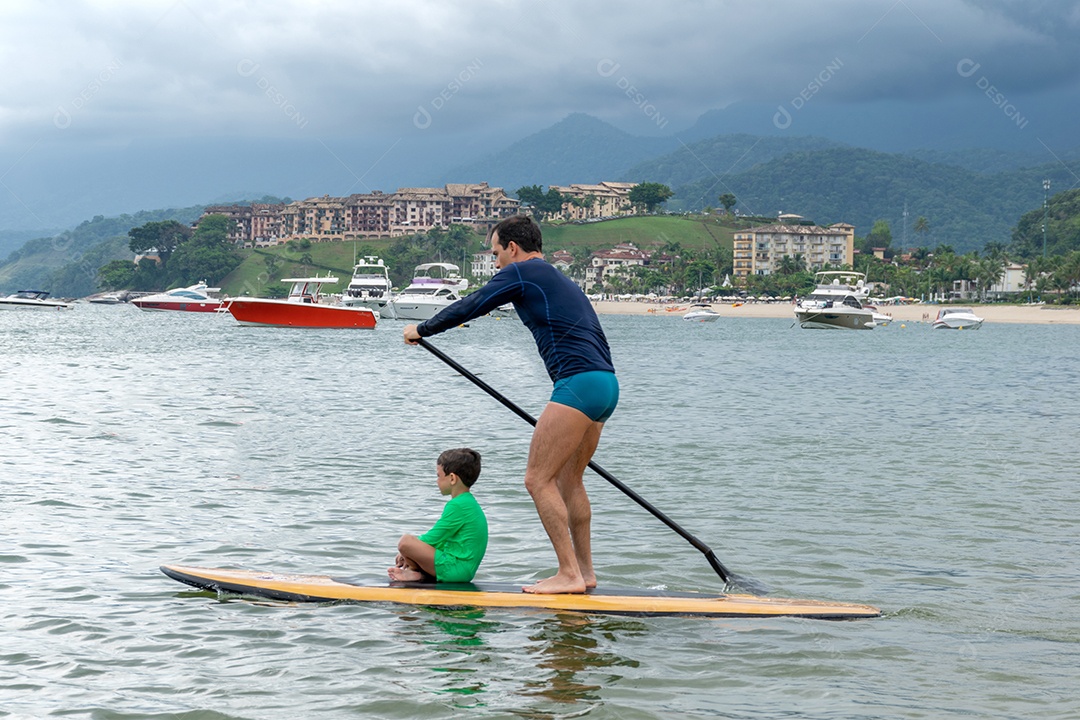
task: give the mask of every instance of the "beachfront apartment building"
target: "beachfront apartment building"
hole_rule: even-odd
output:
[[[1010,296],[1014,296],[1031,290],[1025,284],[1027,266],[1019,263],[1008,263],[1002,267],[1002,277],[986,289],[986,298],[1000,299]],[[949,294],[949,299],[960,300],[983,300],[979,295],[977,281],[968,279],[960,279],[952,281],[952,288]]]
[[[494,255],[489,251],[474,253],[470,263],[470,274],[475,278],[482,278],[491,277],[497,272]]]
[[[836,223],[823,228],[816,225],[778,223],[746,229],[735,233],[733,237],[733,270],[735,278],[744,278],[750,274],[765,275],[775,272],[784,257],[799,255],[804,259],[808,268],[815,269],[828,265],[836,266],[845,265],[851,266],[854,259],[854,226],[844,223]]]
[[[639,249],[631,243],[622,243],[608,250],[597,251],[592,254],[589,266],[586,270],[586,286],[590,287],[595,284],[604,285],[613,275],[627,277],[633,272],[633,268],[646,265],[650,259],[650,253]]]
[[[227,238],[232,242],[241,245],[250,243],[254,244],[254,240],[265,241],[270,238],[276,239],[281,233],[281,221],[280,212],[282,205],[254,203],[250,205],[215,205],[206,207],[202,216],[213,214],[225,215],[234,222]]]
[[[478,278],[492,277],[497,271],[494,256],[489,250],[472,254],[470,265],[470,272],[473,277]],[[570,268],[574,262],[572,254],[565,250],[558,250],[550,255],[549,261],[565,274],[569,274]]]
[[[549,259],[551,263],[565,274],[569,275],[571,268],[575,262],[573,256],[568,250],[557,250],[551,254]]]
[[[479,184],[449,184],[441,188],[402,188],[393,193],[376,192],[339,197],[326,195],[282,205],[221,205],[208,207],[204,214],[224,214],[235,222],[229,239],[238,244],[252,246],[282,243],[291,239],[305,238],[317,241],[339,241],[366,238],[393,237],[423,232],[435,228],[447,228],[451,223],[489,225],[520,211],[520,203],[500,189]]]
[[[613,182],[606,181],[595,184],[580,184],[576,183],[565,186],[551,185],[548,189],[557,191],[566,199],[561,208],[561,218],[568,221],[578,221],[635,214],[637,210],[629,200],[630,191],[637,183]]]
[[[1005,296],[1024,292],[1030,289],[1025,283],[1027,265],[1016,263],[1010,263],[1005,265],[1001,279],[989,287],[988,294],[998,298]]]

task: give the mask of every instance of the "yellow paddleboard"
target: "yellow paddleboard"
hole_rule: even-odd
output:
[[[637,616],[774,617],[785,616],[807,618],[841,620],[878,617],[882,612],[873,606],[819,601],[770,598],[738,594],[714,594],[661,591],[646,589],[596,589],[584,594],[565,594],[547,595],[523,593],[520,585],[500,583],[374,583],[323,576],[172,565],[164,565],[159,569],[169,577],[201,589],[287,601],[310,602],[383,602],[426,606],[523,608]]]

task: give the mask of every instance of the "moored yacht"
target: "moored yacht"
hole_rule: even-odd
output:
[[[683,315],[682,319],[687,321],[702,322],[715,322],[720,316],[709,304],[701,303],[690,305],[690,310]]]
[[[424,321],[432,317],[444,308],[461,298],[460,293],[469,287],[468,280],[460,277],[458,266],[450,263],[427,263],[416,266],[413,279],[409,286],[394,296],[390,303],[392,307],[392,317],[398,319]]]
[[[388,273],[388,268],[380,257],[366,256],[363,261],[355,264],[351,281],[341,298],[341,304],[347,306],[363,306],[387,316],[391,315],[390,303],[392,286]]]
[[[932,329],[978,329],[985,320],[980,317],[976,316],[971,308],[959,307],[946,307],[940,309],[932,325]]]
[[[221,288],[210,288],[204,281],[188,287],[177,288],[160,293],[148,295],[133,299],[129,302],[141,310],[148,311],[169,311],[200,312],[213,313],[223,306],[222,300],[214,296]]]
[[[802,328],[813,329],[871,329],[879,324],[874,311],[862,305],[869,293],[865,283],[865,274],[851,271],[822,271],[815,274],[816,288],[811,294],[799,300],[795,309],[796,318]]]
[[[74,308],[74,304],[60,300],[50,299],[48,291],[32,290],[21,290],[0,299],[0,309],[33,309],[56,310],[69,310]]]

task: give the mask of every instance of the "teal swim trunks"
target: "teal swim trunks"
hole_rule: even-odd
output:
[[[604,422],[611,416],[617,405],[619,397],[619,386],[615,373],[604,371],[588,371],[555,381],[550,401],[578,409],[595,422]]]

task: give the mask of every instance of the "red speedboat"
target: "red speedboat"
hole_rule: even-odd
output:
[[[220,288],[208,288],[205,282],[184,288],[178,288],[161,293],[139,297],[129,302],[142,310],[152,311],[214,312],[223,307],[223,301],[210,295],[218,292]]]
[[[225,300],[225,306],[240,324],[297,327],[332,328],[375,328],[378,315],[368,307],[324,304],[320,302],[321,285],[336,283],[339,279],[331,277],[287,278],[281,282],[293,283],[287,299],[253,298],[241,297]]]

